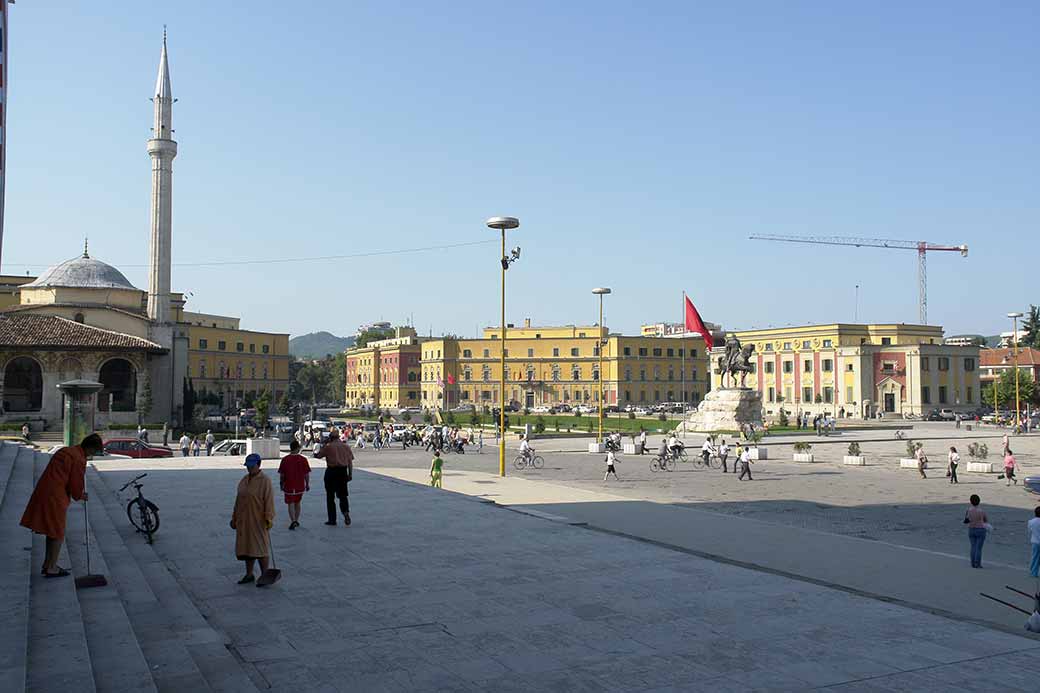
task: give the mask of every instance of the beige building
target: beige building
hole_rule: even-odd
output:
[[[348,349],[345,354],[345,404],[349,407],[399,408],[420,406],[420,341],[413,327],[394,327],[394,337],[370,342],[363,347]]]

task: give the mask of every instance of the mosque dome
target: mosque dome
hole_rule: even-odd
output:
[[[61,263],[48,269],[35,280],[21,288],[47,288],[51,287],[101,289],[118,289],[137,290],[117,268],[92,258],[85,251],[81,256]]]

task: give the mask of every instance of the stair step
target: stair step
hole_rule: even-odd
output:
[[[27,689],[31,691],[95,691],[94,679],[82,616],[73,578],[46,579],[38,572],[45,556],[45,539],[42,535],[32,534],[32,559],[29,567],[30,583],[28,642]],[[35,455],[34,478],[38,479],[49,456]],[[70,566],[67,550],[63,543],[59,565]]]
[[[102,480],[93,467],[88,467],[87,481],[93,512],[91,516],[92,527],[108,567],[107,578],[116,589],[156,687],[160,691],[205,691],[212,690],[184,642],[184,633],[156,595],[161,591],[142,570],[135,554],[129,547],[144,543],[144,538],[131,530],[125,535],[117,527],[130,526],[123,507]]]
[[[27,675],[29,619],[29,590],[32,566],[31,559],[32,533],[18,524],[33,487],[33,455],[29,449],[5,442],[0,448],[0,475],[4,482],[4,490],[0,498],[0,554],[0,595],[4,595],[0,607],[0,642],[6,643],[0,650],[0,691],[22,691],[26,688]]]
[[[153,692],[157,690],[114,580],[109,580],[108,586],[79,589],[78,594],[97,691],[102,692],[140,691]],[[87,541],[89,541],[89,573],[108,577],[111,573],[92,526],[88,528],[85,516],[87,509],[83,503],[75,503],[68,515],[66,546],[70,554],[74,576],[88,575]],[[96,500],[89,503],[90,521],[94,524],[105,511]],[[88,493],[93,495],[96,491],[88,485]]]

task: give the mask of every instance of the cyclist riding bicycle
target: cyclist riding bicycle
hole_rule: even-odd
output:
[[[677,436],[673,433],[668,440],[668,449],[672,456],[672,457],[677,459],[684,446],[681,441],[678,440]]]
[[[534,454],[534,449],[530,445],[526,437],[522,436],[519,450],[521,455],[523,455],[529,462]]]
[[[657,452],[657,457],[659,460],[663,460],[667,458],[669,454],[668,445],[668,438],[662,438]]]
[[[707,465],[711,456],[715,451],[711,444],[710,440],[706,439],[702,446],[701,453],[702,459],[704,464]]]

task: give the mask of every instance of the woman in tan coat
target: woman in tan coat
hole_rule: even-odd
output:
[[[247,584],[255,581],[254,572],[255,563],[259,561],[262,573],[267,570],[270,553],[270,541],[269,532],[275,516],[272,483],[260,470],[261,460],[260,456],[254,453],[247,456],[245,462],[247,473],[238,484],[237,495],[230,525],[236,532],[236,557],[245,562],[246,574],[237,584]]]

